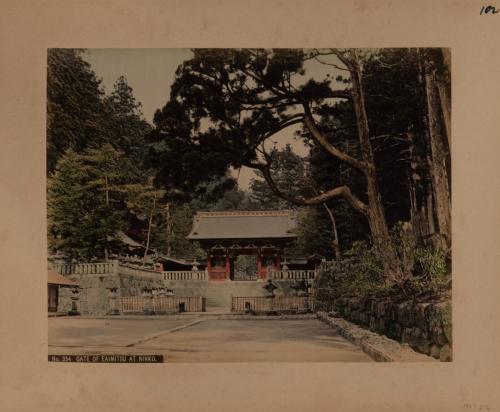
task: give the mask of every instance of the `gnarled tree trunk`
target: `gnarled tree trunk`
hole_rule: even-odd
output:
[[[427,101],[427,115],[429,135],[430,153],[430,168],[432,180],[433,194],[438,231],[440,235],[439,246],[448,250],[451,246],[451,215],[450,192],[450,181],[448,173],[449,154],[448,149],[448,140],[446,136],[445,125],[436,77],[436,70],[435,63],[429,51],[425,51],[423,56],[424,64],[424,73]]]
[[[374,244],[379,247],[384,256],[384,263],[387,280],[392,281],[401,282],[407,274],[402,272],[399,259],[391,239],[385,216],[385,213],[378,185],[376,169],[370,138],[368,122],[364,99],[362,84],[361,72],[358,59],[355,51],[350,51],[350,62],[352,85],[352,95],[356,116],[360,144],[362,157],[365,164],[365,173],[367,192],[368,204],[366,216],[368,221]]]
[[[416,139],[422,139],[426,142],[426,136],[421,136],[410,130],[407,132],[408,146],[410,161],[410,167],[408,171],[408,181],[410,204],[410,216],[413,232],[416,240],[421,243],[426,244],[432,238],[435,233],[434,214],[431,181],[428,169],[429,161],[418,155],[417,145],[420,142]]]
[[[380,242],[388,245],[391,249],[389,232],[378,186],[376,170],[373,153],[370,140],[368,122],[365,105],[362,85],[361,72],[356,52],[352,51],[350,54],[350,59],[352,86],[352,97],[356,115],[359,138],[363,160],[365,164],[365,174],[367,186],[368,207],[367,212],[367,217],[374,242]]]

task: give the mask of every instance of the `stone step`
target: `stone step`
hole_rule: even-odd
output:
[[[229,307],[231,304],[231,300],[228,298],[215,298],[211,297],[206,299],[206,303],[207,307],[217,306],[218,307]]]
[[[267,292],[263,287],[266,282],[258,281],[223,281],[217,282],[212,282],[193,283],[187,282],[178,282],[170,285],[174,290],[174,294],[177,296],[201,296],[210,299],[210,298],[225,297],[229,300],[231,295],[237,297],[267,296]],[[286,285],[283,283],[275,293],[278,295],[291,293]]]

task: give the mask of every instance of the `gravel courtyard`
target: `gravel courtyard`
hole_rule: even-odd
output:
[[[181,316],[136,318],[112,318],[106,319],[69,317],[49,318],[48,354],[143,354],[164,355],[164,362],[360,362],[369,362],[373,360],[358,348],[336,333],[326,325],[314,318],[293,319],[251,318],[244,317],[229,319],[218,316],[186,315]]]

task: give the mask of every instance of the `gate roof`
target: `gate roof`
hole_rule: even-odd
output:
[[[233,211],[211,212],[198,212],[194,218],[192,231],[187,238],[193,240],[238,239],[293,239],[297,237],[295,230],[297,225],[295,212],[288,210],[281,211]]]

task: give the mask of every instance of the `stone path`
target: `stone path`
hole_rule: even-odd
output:
[[[49,354],[163,354],[166,362],[338,362],[371,362],[372,358],[328,326],[311,316],[296,319],[284,318],[261,318],[221,316],[185,315],[170,317],[152,317],[136,319],[126,318],[95,319],[91,318],[49,318]]]

